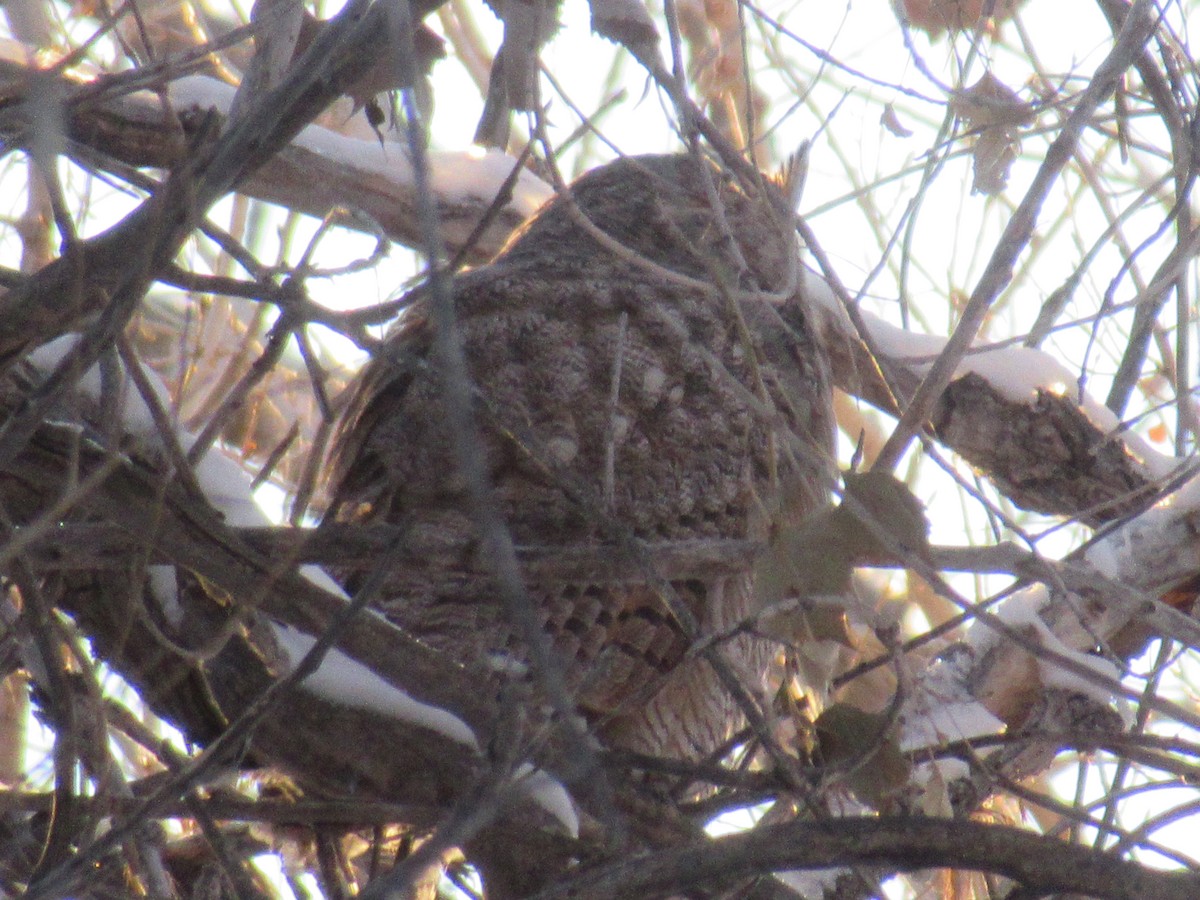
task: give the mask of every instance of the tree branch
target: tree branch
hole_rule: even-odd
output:
[[[1190,900],[1200,894],[1200,875],[1162,872],[1056,839],[1038,836],[1016,828],[965,821],[914,817],[910,818],[861,818],[762,826],[746,832],[626,860],[593,869],[536,895],[535,900],[584,900],[617,897],[664,897],[694,889],[728,886],[753,876],[794,869],[820,869],[841,865],[883,866],[902,871],[936,868],[966,869],[1006,876],[1018,882],[1035,895],[1069,893],[1113,900]]]

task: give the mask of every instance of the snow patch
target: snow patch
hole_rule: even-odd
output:
[[[259,527],[274,524],[255,501],[251,490],[252,478],[239,461],[215,447],[193,466],[193,471],[199,485],[212,504],[232,527]],[[149,407],[127,373],[122,368],[120,384],[115,385],[117,397],[117,414],[123,432],[159,445],[160,436]],[[46,375],[58,367],[78,342],[80,335],[71,332],[37,348],[27,355],[26,360]],[[102,386],[99,364],[88,369],[75,383],[82,395],[96,403],[100,403]],[[160,403],[166,408],[170,408],[170,395],[166,386],[153,371],[145,370],[146,380]],[[175,433],[181,447],[186,452],[195,444],[195,435],[180,427]],[[159,577],[159,584],[166,590],[166,582]]]
[[[798,292],[807,303],[816,305],[839,320],[848,333],[852,333],[853,328],[848,316],[829,283],[821,275],[806,264],[802,264],[799,270]]]
[[[1069,659],[1094,672],[1102,679],[1109,681],[1120,681],[1120,672],[1114,664],[1095,655],[1073,649],[1058,638],[1040,617],[1040,612],[1051,599],[1045,585],[1034,585],[1008,598],[999,608],[996,616],[1012,628],[1032,629],[1039,644],[1053,653]],[[1108,687],[1081,674],[1066,670],[1053,660],[1039,658],[1037,662],[1040,679],[1043,685],[1085,695],[1102,705],[1118,704],[1118,711],[1125,716],[1124,698],[1115,697]],[[996,640],[997,632],[981,624],[971,629],[967,640],[978,649],[983,649]]]
[[[957,741],[1002,734],[1007,726],[976,700],[943,702],[929,695],[923,709],[906,711],[901,738],[901,750],[908,751],[940,746]]]
[[[1012,346],[1003,348],[981,351],[970,351],[964,356],[956,374],[975,373],[999,391],[1003,397],[1011,402],[1027,402],[1036,398],[1038,392],[1045,392],[1055,396],[1064,396],[1075,403],[1079,402],[1078,385],[1069,371],[1055,359],[1041,350],[1022,346]],[[1105,427],[1114,428],[1119,423],[1110,415],[1111,422]]]
[[[1148,549],[1153,550],[1179,542],[1179,529],[1184,528],[1189,535],[1194,528],[1193,520],[1200,518],[1200,475],[1193,475],[1178,488],[1132,520],[1099,536],[1085,551],[1085,559],[1096,571],[1113,580],[1120,580],[1143,570]]]
[[[499,150],[471,148],[465,151],[430,151],[429,158],[434,191],[440,197],[461,202],[479,201],[489,204],[511,174],[517,162],[515,158]],[[554,189],[527,170],[522,168],[513,187],[512,196],[509,206],[525,217],[529,217],[554,196]]]
[[[1014,593],[1003,602],[995,613],[1000,620],[1015,628],[1030,625],[1044,625],[1040,617],[1041,610],[1045,608],[1050,598],[1045,585],[1037,584]],[[985,628],[978,631],[988,631]],[[977,629],[972,629],[973,634]]]
[[[517,770],[514,776],[514,782],[523,794],[548,813],[558,822],[571,837],[575,838],[579,837],[579,817],[573,801],[567,789],[556,779],[544,770],[536,769],[529,763],[523,763]]]
[[[343,598],[349,600],[349,596],[342,588],[323,568],[315,564],[304,564],[299,567],[300,575],[318,587]]]
[[[116,411],[125,432],[140,438],[149,438],[157,435],[157,430],[150,410],[136,387],[128,377],[123,377],[122,382],[118,387],[116,401]],[[81,339],[78,333],[70,333],[61,336],[31,351],[26,357],[27,362],[44,375],[49,375],[63,362]],[[99,402],[102,389],[101,371],[99,365],[94,365],[75,381],[78,389],[91,400]],[[169,406],[167,389],[158,379],[151,377],[151,386],[161,402]]]
[[[379,713],[404,722],[436,732],[475,751],[481,750],[473,731],[460,719],[449,711],[419,701],[379,676],[375,672],[336,649],[331,649],[324,657],[319,668],[302,682],[303,689],[325,699],[366,711]],[[287,656],[293,671],[317,642],[314,638],[287,625],[272,623],[277,641]]]
[[[192,467],[201,490],[216,509],[222,513],[228,525],[235,527],[264,527],[272,524],[265,512],[256,503],[250,489],[252,481],[249,474],[240,462],[214,447]],[[181,441],[187,450],[194,439],[190,434],[180,433]]]
[[[849,870],[843,868],[826,868],[809,870],[797,870],[775,873],[775,878],[807,900],[819,900],[837,889],[837,879]]]
[[[879,353],[889,358],[908,365],[918,372],[925,372],[944,348],[946,340],[940,337],[905,330],[864,312],[862,318],[868,329],[870,338]]]
[[[1166,478],[1178,469],[1180,462],[1177,458],[1160,453],[1141,437],[1127,430],[1110,410],[1087,395],[1080,396],[1077,377],[1051,355],[1038,349],[1015,345],[988,349],[970,349],[960,362],[955,374],[960,377],[968,373],[978,374],[1005,399],[1014,403],[1027,403],[1035,400],[1039,392],[1065,397],[1076,405],[1099,431],[1120,437],[1128,451],[1154,479]],[[863,311],[861,317],[878,352],[922,375],[927,373],[948,342],[942,337],[907,331]],[[801,292],[805,298],[833,315],[846,333],[854,333],[853,327],[829,285],[818,273],[806,268],[801,272]]]
[[[1007,726],[972,695],[969,683],[975,654],[969,644],[961,643],[954,646],[941,656],[905,704],[900,719],[899,748],[907,752],[937,749],[951,743],[1003,734]],[[948,805],[945,786],[970,774],[970,766],[960,759],[946,758],[923,761],[913,769],[911,782],[922,789],[939,810]]]
[[[1173,492],[1160,500],[1140,518],[1145,519],[1149,517],[1152,522],[1155,516],[1174,519],[1184,514],[1200,511],[1200,474],[1194,474]]]
[[[432,730],[478,751],[476,736],[467,725],[450,712],[418,701],[337,649],[327,652],[318,670],[303,681],[302,688],[331,701],[382,714]],[[215,446],[192,468],[202,492],[232,527],[261,527],[273,524],[269,516],[257,505],[251,489],[252,478],[241,463]],[[119,384],[121,425],[126,432],[157,442],[159,435],[149,409],[126,373]],[[154,564],[147,569],[147,584],[169,620],[177,624],[182,616],[174,567]],[[71,333],[38,348],[26,357],[42,373],[54,370],[76,344],[80,336]],[[293,669],[316,642],[314,638],[290,627],[273,622],[278,642],[286,653]],[[344,598],[348,597],[337,582],[319,566],[308,564],[298,568],[301,575],[315,585]],[[94,365],[76,382],[79,389],[87,398],[98,402],[101,390],[99,367]],[[155,374],[148,371],[146,375],[158,397],[166,402],[170,394]],[[195,436],[180,428],[176,436],[185,451],[194,444]]]
[[[1083,695],[1102,706],[1116,705],[1118,713],[1127,725],[1133,725],[1133,715],[1128,701],[1120,695],[1116,695],[1107,687],[1084,675],[1065,669],[1052,659],[1038,659],[1039,676],[1045,686]],[[1098,676],[1111,682],[1120,680],[1120,671],[1113,663],[1095,655],[1074,650],[1059,640],[1047,626],[1038,619],[1038,637],[1043,646],[1057,654],[1068,658],[1094,672]]]
[[[966,660],[973,655],[967,647],[962,647],[958,652],[939,662],[932,668],[920,689],[905,706],[902,716],[899,741],[900,749],[910,751],[939,747],[952,742],[1003,734],[1007,726],[971,695],[965,680],[971,670]],[[941,764],[955,762],[948,760],[934,763],[947,781],[962,773],[952,773]]]
[[[158,603],[167,622],[176,628],[182,624],[184,612],[179,600],[178,582],[175,567],[170,565],[154,564],[146,567],[147,586],[151,595]]]
[[[443,202],[489,204],[518,164],[516,158],[497,150],[470,149],[465,151],[429,151],[428,156],[433,190]],[[403,187],[414,188],[413,170],[403,149],[399,144],[383,145],[378,140],[349,137],[317,125],[308,125],[293,139],[292,145]],[[236,88],[213,77],[191,75],[172,82],[168,90],[172,105],[179,111],[190,107],[213,108],[226,115],[230,109]],[[523,167],[514,186],[508,206],[527,218],[555,194],[553,189]]]
[[[1115,542],[1111,541],[1100,540],[1087,547],[1084,553],[1084,558],[1095,570],[1099,574],[1106,578],[1113,580],[1118,580],[1122,572],[1121,556],[1117,551]]]

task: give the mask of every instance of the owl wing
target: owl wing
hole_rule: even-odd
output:
[[[610,283],[581,303],[573,279],[530,278],[493,266],[455,284],[464,344],[482,405],[478,419],[495,493],[517,544],[545,546],[601,545],[604,531],[559,479],[566,478],[588,490],[604,513],[646,539],[743,537],[755,498],[751,486],[751,423],[734,389],[713,383],[710,355],[688,352],[677,323],[647,319],[638,311],[647,285]],[[495,691],[527,666],[527,655],[476,555],[477,535],[455,466],[436,376],[429,361],[431,327],[418,308],[366,369],[354,389],[336,448],[336,482],[329,514],[335,521],[404,523],[415,546],[424,547],[436,566],[390,575],[378,607],[390,620],[471,668]],[[563,581],[527,584],[527,591],[581,709],[620,745],[652,753],[668,749],[692,757],[711,750],[732,719],[728,698],[700,661],[687,660],[691,639],[666,602],[633,563],[628,578],[615,582]],[[706,631],[729,624],[747,608],[748,578],[735,584],[680,581],[672,589]],[[352,590],[363,573],[346,573],[342,576]],[[514,296],[531,302],[514,307]]]

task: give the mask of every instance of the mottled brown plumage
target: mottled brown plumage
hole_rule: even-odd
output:
[[[452,289],[471,378],[480,396],[478,419],[497,499],[517,545],[600,544],[613,520],[640,539],[762,538],[775,523],[801,516],[825,498],[830,484],[832,423],[825,365],[805,321],[792,303],[785,323],[771,306],[773,295],[793,291],[798,264],[792,232],[760,194],[771,185],[742,189],[707,163],[683,155],[628,158],[592,171],[544,208],[491,264],[455,277]],[[486,581],[453,576],[471,565],[477,536],[455,465],[439,384],[430,355],[432,327],[419,293],[382,353],[363,371],[338,440],[331,518],[341,521],[404,521],[448,575],[442,579],[396,572],[378,604],[390,619],[478,672],[485,689],[498,691],[508,662],[527,658],[502,605]],[[692,759],[717,748],[738,721],[737,708],[703,659],[687,655],[688,634],[635,564],[626,583],[528,584],[528,591],[564,665],[567,686],[605,742],[626,749]],[[749,572],[732,577],[673,584],[705,634],[730,627],[749,612],[753,589]],[[750,685],[761,680],[767,654],[761,643],[742,636],[729,644],[729,657]],[[572,497],[566,483],[581,485],[591,502]]]

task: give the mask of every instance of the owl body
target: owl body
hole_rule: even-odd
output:
[[[793,238],[770,204],[723,179],[716,168],[685,155],[621,159],[586,176],[545,207],[491,264],[455,277],[451,287],[494,496],[517,546],[610,546],[615,530],[646,542],[765,537],[778,522],[802,515],[825,498],[830,482],[832,424],[828,381],[819,348],[801,317],[777,322],[792,333],[786,343],[764,339],[746,322],[761,324],[769,293],[786,289],[796,264]],[[460,474],[432,352],[432,325],[420,297],[358,381],[338,442],[331,516],[338,521],[403,523],[414,546],[425,548],[440,574],[395,572],[381,594],[380,610],[398,625],[474,670],[491,691],[527,670],[528,656],[491,583],[478,576],[477,533]],[[671,584],[700,630],[691,633],[643,569],[631,561],[627,577],[601,582],[529,582],[526,587],[578,706],[610,746],[693,760],[718,747],[738,721],[737,708],[705,661],[687,652],[696,637],[728,630],[751,611],[753,587],[749,572]],[[728,641],[727,657],[749,684],[760,682],[768,651],[761,641],[743,635]]]

